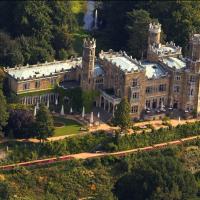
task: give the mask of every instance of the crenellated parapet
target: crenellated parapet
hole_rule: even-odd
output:
[[[111,49],[107,52],[101,51],[99,55],[99,58],[105,62],[110,63],[113,67],[117,68],[122,71],[122,72],[126,74],[138,72],[144,70],[143,65],[142,67],[141,62],[131,56],[128,55],[125,51],[121,51],[115,52]]]
[[[156,33],[161,33],[161,24],[159,23],[150,23],[149,26],[149,32],[155,33],[158,34]]]
[[[190,37],[189,44],[190,48],[189,49],[189,57],[188,59],[194,62],[199,62],[200,60],[200,34],[194,34]]]
[[[192,37],[190,39],[190,43],[196,44],[200,44],[200,34],[196,34],[192,35]]]
[[[83,47],[86,48],[96,48],[96,41],[93,37],[92,39],[87,38],[89,39],[85,38],[84,37],[83,43]]]
[[[7,75],[18,81],[23,81],[37,79],[51,77],[59,76],[61,74],[67,72],[76,68],[76,67],[81,65],[82,59],[80,58],[75,58],[71,59],[62,61],[55,61],[55,60],[52,62],[38,63],[34,65],[30,65],[28,64],[24,66],[18,65],[20,66],[15,66],[14,68],[4,67],[4,71],[5,71]]]

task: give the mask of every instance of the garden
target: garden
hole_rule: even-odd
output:
[[[54,135],[52,136],[60,136],[67,135],[71,135],[75,134],[80,133],[80,132],[83,127],[81,124],[73,120],[60,117],[55,117],[53,118],[54,120],[54,126],[55,130],[54,131]]]

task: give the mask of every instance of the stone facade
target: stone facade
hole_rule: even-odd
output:
[[[109,50],[108,52],[101,51],[97,59],[95,56],[96,40],[85,39],[83,43],[83,53],[82,58],[72,58],[71,60],[41,64],[41,65],[18,67],[14,69],[5,69],[9,82],[10,88],[17,94],[45,90],[53,87],[59,83],[71,81],[76,81],[84,91],[95,90],[100,90],[100,95],[95,104],[114,115],[114,112],[121,99],[125,97],[129,100],[131,107],[131,114],[133,118],[164,116],[166,112],[176,111],[182,111],[182,113],[189,113],[194,112],[200,113],[200,80],[199,76],[200,66],[200,34],[194,34],[190,40],[190,49],[188,58],[183,58],[181,50],[181,47],[177,46],[172,42],[161,44],[160,40],[161,28],[161,24],[149,24],[148,45],[147,56],[146,60],[139,61],[126,54],[126,52]],[[31,69],[36,72],[42,66],[46,67],[47,72],[40,72],[40,76],[31,72],[29,76],[24,77],[18,72],[26,73],[26,69]]]

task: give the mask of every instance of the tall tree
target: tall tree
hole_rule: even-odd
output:
[[[7,109],[7,105],[5,97],[3,94],[2,90],[0,90],[0,132],[2,132],[3,128],[4,127],[6,126],[9,114],[8,115]]]
[[[23,64],[24,60],[23,55],[21,53],[20,48],[20,44],[16,41],[10,38],[10,36],[4,32],[0,32],[0,64],[4,66],[14,66],[18,64]]]
[[[114,114],[114,118],[113,120],[114,124],[119,126],[122,130],[127,129],[130,125],[131,121],[130,112],[131,110],[130,105],[127,99],[128,98],[123,98],[119,104],[117,105],[117,109]]]
[[[128,42],[129,52],[135,57],[140,59],[140,58],[145,56],[146,55],[147,47],[148,31],[149,23],[157,20],[151,19],[150,15],[151,14],[146,11],[141,9],[139,10],[132,10],[132,11],[127,13],[128,23],[127,21],[127,26],[126,26],[129,37]]]
[[[53,135],[54,131],[53,119],[51,114],[50,113],[50,112],[44,104],[41,104],[37,114],[36,117],[36,128],[37,138],[41,140],[41,141],[44,140],[49,137]]]
[[[7,134],[8,135],[15,138],[30,138],[35,136],[35,128],[34,130],[35,125],[34,121],[33,112],[27,109],[10,109],[9,112],[9,116],[8,123],[5,129],[5,130]]]

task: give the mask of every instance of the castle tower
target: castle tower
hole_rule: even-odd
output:
[[[197,111],[198,115],[200,114],[200,78],[199,74],[200,70],[200,34],[194,34],[190,37],[189,44],[189,56],[187,60],[187,66],[189,69],[186,73],[187,80],[188,84],[187,89],[186,91],[190,91],[193,90],[194,92],[194,99],[192,103],[190,103],[194,106],[194,110]]]
[[[83,90],[90,90],[94,89],[94,70],[95,60],[95,56],[96,40],[93,38],[92,40],[88,39],[84,39],[83,44],[83,48],[82,65],[81,82],[81,86]]]
[[[187,63],[189,67],[192,71],[196,73],[196,72],[200,72],[200,34],[196,34],[192,35],[192,36],[189,41],[189,56],[188,63]]]
[[[148,43],[148,47],[150,45],[156,44],[154,45],[159,45],[160,43],[160,38],[161,28],[161,24],[157,23],[158,24],[154,23],[152,24],[151,22],[149,25]]]
[[[195,34],[190,38],[189,45],[190,47],[189,52],[189,56],[192,61],[200,61],[200,34]]]

